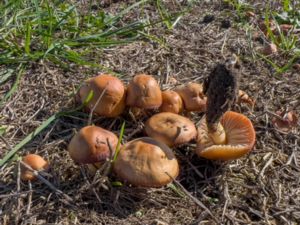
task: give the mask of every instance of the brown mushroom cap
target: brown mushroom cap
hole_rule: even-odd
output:
[[[22,161],[29,166],[34,170],[39,171],[47,169],[49,166],[48,162],[41,157],[41,156],[34,154],[29,154],[22,158]],[[21,166],[21,179],[25,181],[32,181],[36,179],[35,175],[29,170],[24,166]]]
[[[115,117],[119,115],[124,111],[125,107],[126,94],[124,84],[118,78],[108,74],[102,74],[97,76],[86,81],[86,82],[81,88],[79,92],[80,98],[82,102],[86,99],[92,89],[94,95],[90,102],[87,105],[89,110],[93,109],[99,98],[104,90],[106,91],[100,100],[94,111],[97,115],[108,117]]]
[[[125,144],[121,149],[115,162],[114,163],[113,168],[116,174],[123,180],[127,181],[131,184],[135,186],[150,187],[160,187],[172,182],[172,178],[175,179],[179,172],[179,166],[176,158],[172,151],[169,147],[164,144],[153,139],[148,137],[145,137],[136,139]]]
[[[192,121],[185,117],[181,116],[177,114],[167,112],[163,112],[154,115],[148,119],[145,125],[145,131],[147,135],[155,139],[164,143],[169,146],[173,146],[180,145],[186,143],[190,141],[197,136],[197,132],[195,126]]]
[[[226,135],[226,144],[218,145],[214,144],[212,140],[209,135],[207,125],[204,116],[201,120],[198,128],[198,132],[196,153],[200,156],[208,159],[219,160],[229,160],[236,159],[244,155],[250,151],[253,147],[255,142],[255,131],[251,122],[247,117],[239,113],[228,111],[222,117],[220,122],[224,128]]]
[[[107,138],[113,149],[111,150],[115,150],[118,142],[117,136],[111,132],[100,127],[94,126],[87,126],[83,128],[76,134],[74,136],[69,144],[68,149],[71,158],[77,163],[82,164],[86,164],[99,162],[104,161],[110,156],[110,151],[107,142]]]
[[[141,75],[136,75],[133,79],[128,85],[126,102],[128,106],[147,109],[152,109],[160,107],[162,103],[162,94],[159,86],[157,82],[152,76],[143,74],[139,74]]]
[[[171,90],[167,90],[162,92],[162,104],[160,108],[160,111],[163,112],[169,112],[178,114],[182,112],[183,110],[183,102],[180,96],[177,92]]]
[[[186,85],[183,85],[177,88],[176,89],[175,91],[180,95],[184,103],[184,108],[188,111],[195,111],[202,112],[206,111],[206,98],[203,92],[203,85],[201,84],[191,82]]]

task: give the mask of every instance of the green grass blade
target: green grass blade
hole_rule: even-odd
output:
[[[0,167],[4,165],[13,155],[25,145],[35,138],[35,137],[52,123],[61,117],[66,116],[72,114],[77,111],[82,109],[88,102],[88,100],[91,100],[91,93],[89,93],[89,94],[86,99],[85,99],[83,104],[69,111],[65,111],[56,113],[49,118],[41,124],[41,125],[28,135],[19,143],[12,148],[0,161]]]
[[[6,69],[8,70],[2,71],[0,73],[0,85],[6,82],[13,74],[14,70],[10,69]]]
[[[283,8],[285,12],[288,12],[289,11],[290,1],[291,0],[283,0]]]
[[[16,79],[11,89],[6,93],[4,97],[0,102],[0,106],[10,97],[11,97],[13,93],[17,90],[20,80],[21,76],[23,75],[23,71],[24,67],[21,63],[17,70],[19,70],[17,74]]]
[[[135,3],[131,5],[117,14],[117,15],[111,18],[104,22],[108,25],[112,25],[116,22],[131,10],[136,7],[140,5],[149,1],[150,0],[142,0],[140,1]]]
[[[120,150],[121,141],[122,141],[125,130],[125,123],[124,121],[121,127],[120,135],[118,141],[115,154],[113,158],[113,161],[114,163],[117,158],[118,154]]]
[[[36,130],[31,133],[19,143],[12,148],[4,157],[0,162],[0,167],[2,167],[16,152],[29,142],[48,126],[59,117],[59,113],[52,116],[44,122],[43,122],[41,126],[39,126]]]
[[[26,26],[26,30],[25,45],[25,50],[26,54],[30,55],[30,51],[31,37],[31,23],[29,22],[27,22]]]

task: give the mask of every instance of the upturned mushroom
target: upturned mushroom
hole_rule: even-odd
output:
[[[236,55],[231,59],[227,60],[225,64],[218,64],[204,83],[204,91],[207,96],[207,111],[205,117],[200,121],[198,129],[197,144],[196,152],[199,156],[210,159],[221,160],[229,160],[239,158],[251,150],[255,142],[255,131],[251,122],[247,117],[239,113],[228,111],[235,102],[238,95],[238,79],[240,75],[240,67]]]
[[[40,156],[36,154],[28,154],[22,158],[22,162],[23,162],[34,170],[39,171],[40,171],[48,169],[49,165],[49,164],[45,159]],[[32,181],[36,179],[36,177],[31,170],[30,170],[23,165],[21,165],[21,179],[25,181]]]
[[[187,143],[196,137],[197,133],[196,128],[192,121],[187,118],[173,113],[167,112],[163,112],[154,115],[148,119],[145,125],[145,131],[147,135],[155,139],[164,143],[169,146],[176,146]]]
[[[177,92],[171,90],[167,90],[162,92],[162,104],[160,108],[160,111],[163,112],[169,112],[178,114],[182,112],[183,110],[183,102],[180,96]]]
[[[135,107],[143,109],[156,109],[160,107],[162,103],[162,95],[161,90],[156,80],[152,76],[144,74],[140,74],[135,76],[129,84],[127,88],[127,93],[126,104],[131,107]]]
[[[112,117],[116,117],[121,114],[122,114],[125,108],[126,94],[125,88],[123,83],[118,78],[108,74],[102,74],[95,77],[88,79],[83,86],[79,89],[79,96],[82,102],[86,99],[91,91],[93,91],[93,97],[87,104],[87,108],[90,110],[94,109],[94,113],[98,114],[99,116]]]
[[[116,135],[111,132],[100,127],[94,126],[86,126],[73,136],[68,146],[69,155],[76,163],[81,164],[89,164],[100,163],[105,161],[109,158],[111,153],[113,155],[117,145],[118,139]],[[109,148],[108,141],[112,148],[112,149]]]
[[[179,94],[183,101],[185,110],[190,111],[205,112],[206,110],[206,97],[203,92],[203,88],[202,84],[200,84],[191,82],[185,85],[182,85],[175,89],[175,91]]]
[[[123,180],[135,186],[146,187],[160,187],[172,182],[172,180],[176,178],[179,172],[179,166],[174,154],[170,148],[164,144],[153,139],[148,137],[143,137],[131,141],[125,144],[120,150],[117,158],[113,165],[113,169],[116,174]]]

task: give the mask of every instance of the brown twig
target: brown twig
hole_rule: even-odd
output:
[[[21,174],[20,161],[18,162],[17,171],[17,193],[21,192],[20,191],[20,180]],[[17,203],[17,211],[16,220],[16,224],[18,224],[20,218],[19,217],[20,214],[21,200],[20,196],[18,196]]]
[[[97,106],[104,95],[106,91],[107,87],[108,86],[106,86],[100,95],[95,104],[91,110],[89,114],[88,122],[87,125],[91,125],[92,121],[93,114]]]
[[[32,185],[30,180],[28,183],[28,184],[30,192],[29,191],[28,200],[27,206],[26,213],[28,216],[30,213],[32,198]]]
[[[206,206],[199,200],[192,195],[177,181],[167,172],[165,172],[172,180],[176,185],[180,187],[185,194],[199,206],[205,210],[211,217],[213,220],[219,224],[220,224],[218,220]]]
[[[137,126],[138,127],[134,129],[126,138],[126,140],[130,140],[134,135],[140,132],[144,129],[144,125],[145,124],[141,123]]]
[[[86,175],[86,174],[82,166],[80,166],[80,169],[83,176],[85,180],[88,184],[95,196],[100,204],[101,204],[103,203],[96,191],[94,187],[92,187],[92,186]]]
[[[34,174],[35,176],[36,177],[42,182],[48,186],[52,191],[59,195],[63,196],[68,202],[69,203],[74,203],[73,199],[71,197],[64,193],[60,190],[58,189],[46,179],[42,176],[39,173],[39,172],[31,168],[29,165],[22,161],[19,162],[23,165],[21,166],[23,166]]]
[[[103,188],[104,182],[108,180],[107,177],[109,173],[111,170],[114,154],[112,153],[116,151],[113,150],[113,148],[110,143],[108,137],[106,140],[109,148],[110,154],[108,159],[101,167],[97,172],[93,179],[92,185],[95,185],[99,183]],[[99,176],[96,176],[98,174],[102,174],[100,178],[99,179],[95,179]],[[106,185],[105,188],[106,189],[107,189]]]

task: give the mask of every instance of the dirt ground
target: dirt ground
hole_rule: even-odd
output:
[[[0,224],[154,224],[158,225],[177,224],[300,224],[300,158],[299,151],[300,133],[299,126],[288,132],[282,132],[272,125],[273,114],[278,110],[287,108],[300,114],[299,71],[292,70],[277,77],[274,76],[274,70],[262,60],[255,56],[255,49],[263,46],[260,42],[252,40],[243,27],[236,24],[233,10],[225,7],[219,1],[213,2],[202,1],[194,6],[191,12],[184,15],[173,30],[168,30],[163,24],[149,29],[150,33],[159,37],[164,45],[146,39],[126,45],[107,49],[100,53],[91,54],[92,58],[99,57],[99,63],[122,75],[121,79],[126,83],[137,73],[142,72],[154,75],[161,84],[162,89],[172,88],[174,78],[181,84],[191,81],[202,82],[217,62],[234,53],[240,57],[242,66],[242,76],[240,82],[240,88],[248,93],[256,102],[253,108],[245,104],[237,105],[234,110],[243,113],[251,119],[256,131],[256,144],[251,153],[240,159],[224,163],[211,161],[199,158],[193,154],[194,143],[174,149],[180,163],[180,174],[177,179],[189,193],[206,206],[212,215],[202,208],[197,201],[184,194],[179,186],[175,189],[171,186],[155,189],[144,189],[124,185],[120,187],[110,186],[108,182],[102,185],[96,183],[92,189],[89,183],[93,178],[83,176],[78,166],[73,163],[67,152],[67,146],[74,133],[86,124],[88,115],[81,111],[58,119],[18,152],[18,157],[28,153],[37,153],[45,157],[51,164],[51,168],[46,177],[53,185],[71,198],[70,202],[62,195],[57,195],[40,181],[32,183],[32,187],[27,183],[20,181],[17,171],[18,163],[14,159],[0,169]],[[72,66],[70,71],[65,71],[53,64],[40,62],[32,65],[22,77],[18,90],[1,109],[0,124],[10,126],[4,136],[7,143],[0,142],[0,158],[12,147],[52,115],[62,110],[68,110],[75,107],[74,97],[70,97],[76,88],[86,77],[90,77],[101,71],[84,67]],[[110,129],[118,135],[123,119],[126,121],[125,140],[143,135],[142,131],[132,134],[143,121],[133,122],[129,116],[115,119],[94,118],[94,124]],[[150,17],[154,18],[159,16],[152,6],[148,6],[142,10]],[[141,16],[137,8],[124,18],[124,21]],[[113,12],[117,10],[119,2],[106,5],[106,10]],[[169,6],[175,10],[185,5],[184,0],[177,4],[170,1]],[[13,83],[8,82],[0,87],[0,93],[6,93]],[[208,23],[202,22],[206,14],[215,15],[214,20]],[[286,56],[280,53],[272,58],[278,62],[286,60]],[[193,119],[196,124],[203,115],[194,113]],[[110,181],[119,181],[114,175],[109,175]],[[230,27],[224,27],[224,20],[230,21]]]

